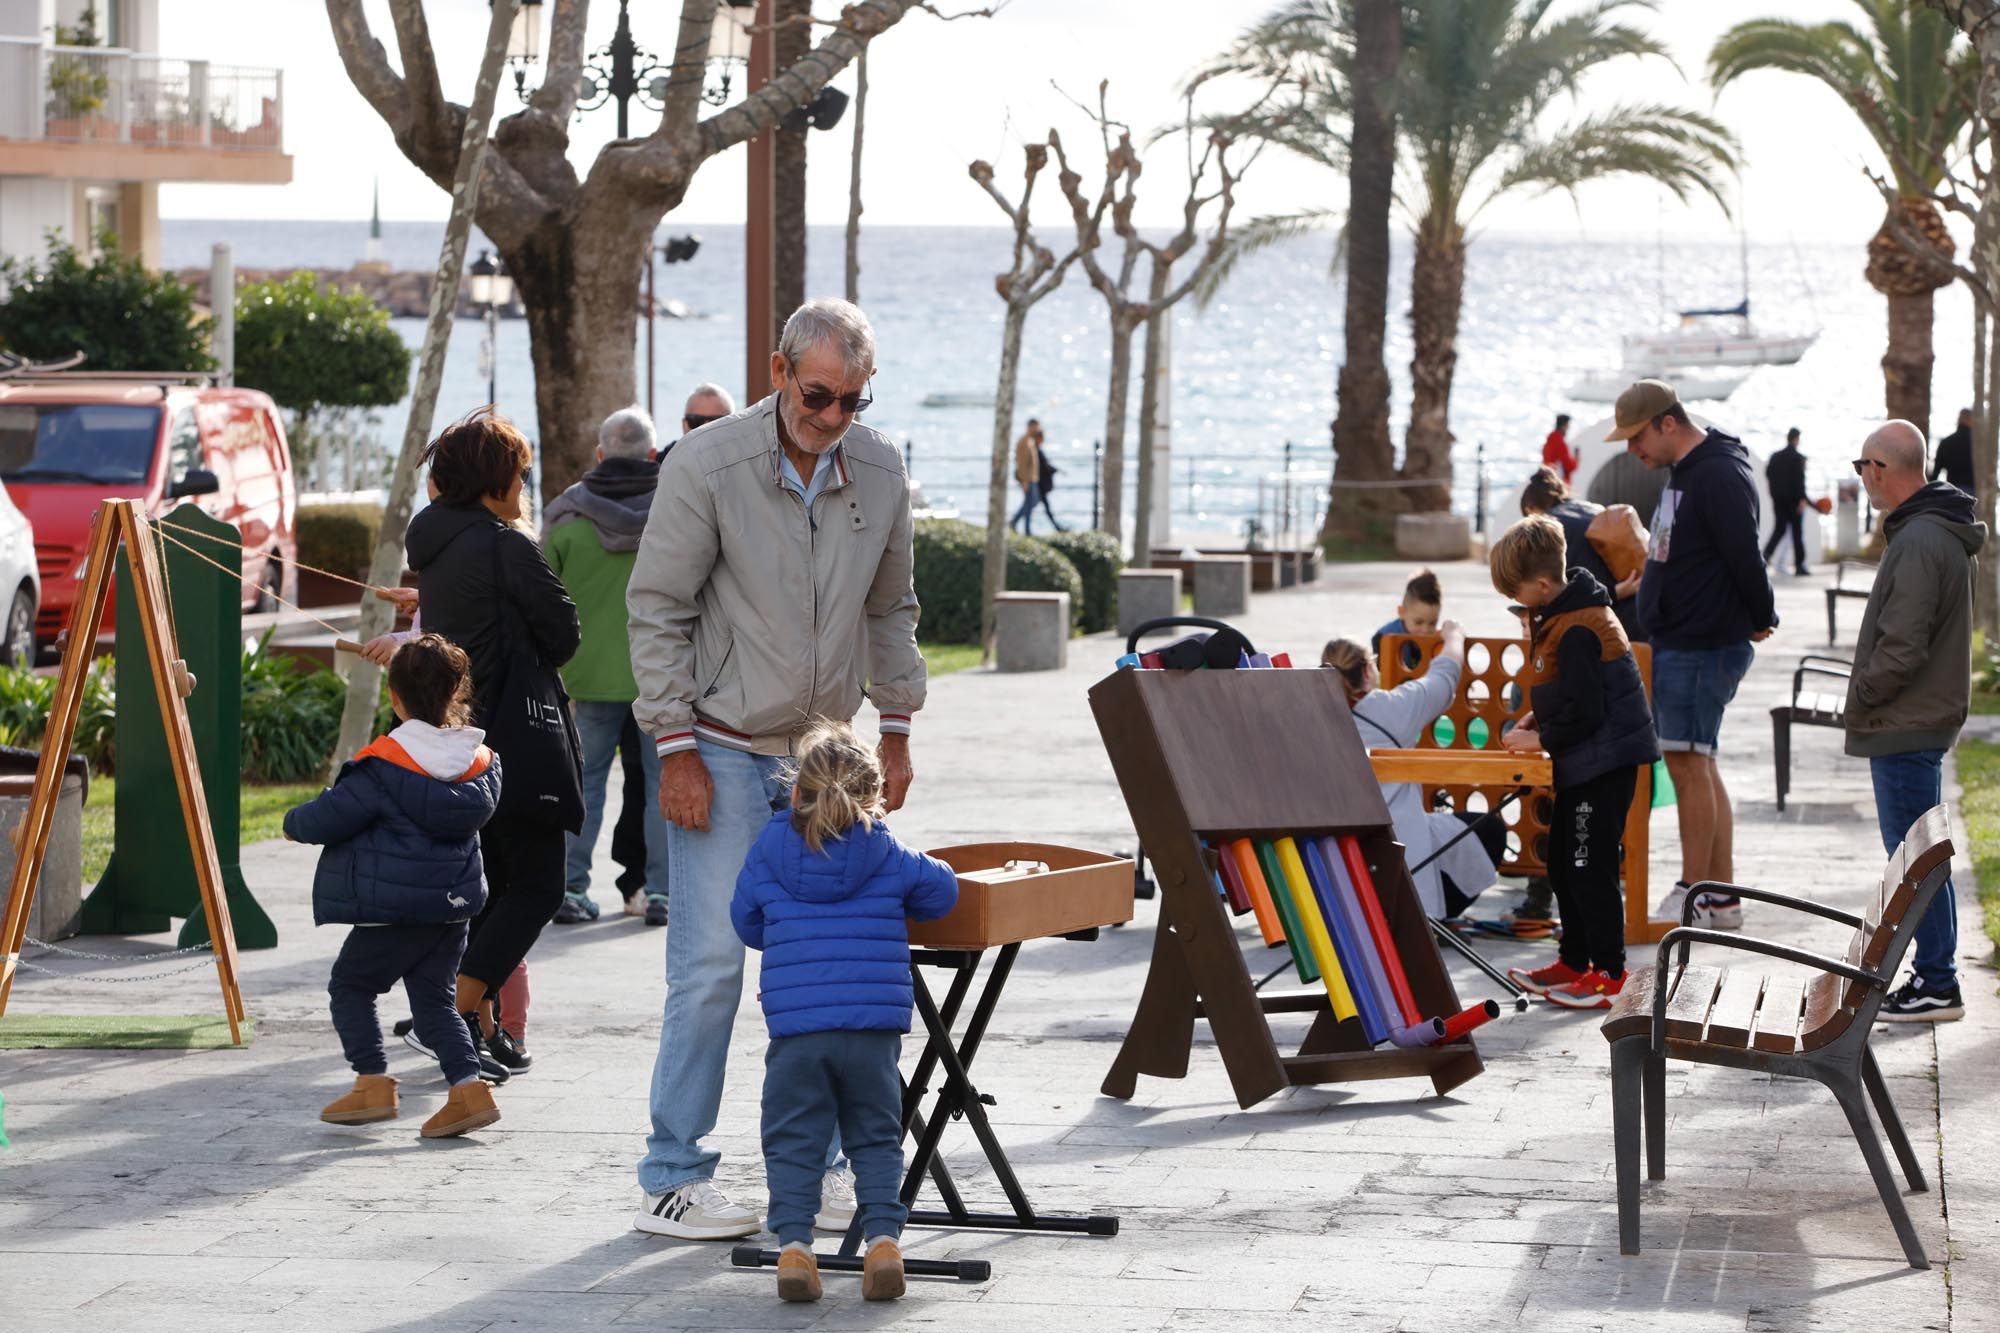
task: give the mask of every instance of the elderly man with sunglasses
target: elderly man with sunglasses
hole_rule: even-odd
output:
[[[886,437],[854,420],[870,403],[875,337],[863,312],[842,300],[809,301],[788,319],[769,367],[775,392],[752,406],[692,431],[667,455],[627,593],[637,719],[656,739],[661,758],[660,805],[668,824],[670,904],[665,1013],[651,1092],[651,1134],[638,1173],[643,1196],[635,1228],[683,1240],[731,1239],[756,1233],[760,1216],[726,1198],[712,1182],[720,1154],[702,1143],[715,1129],[746,960],[727,913],[736,878],[758,831],[788,800],[786,761],[803,731],[816,719],[852,720],[866,694],[878,711],[887,808],[899,807],[912,781],[909,729],[925,698],[927,670],[917,645],[909,488],[901,453]],[[852,1187],[829,1161],[818,1225],[842,1231],[853,1215]]]
[[[1845,705],[1846,753],[1868,758],[1884,850],[1892,854],[1916,819],[1942,799],[1942,760],[1968,714],[1969,660],[1976,555],[1984,547],[1988,529],[1974,518],[1973,498],[1947,482],[1925,482],[1925,437],[1915,425],[1899,420],[1886,423],[1866,438],[1853,465],[1882,520],[1887,542],[1860,627]],[[1909,981],[1891,993],[1877,1015],[1884,1021],[1918,1022],[1957,1019],[1964,1013],[1956,968],[1956,902],[1949,879],[1917,926]]]

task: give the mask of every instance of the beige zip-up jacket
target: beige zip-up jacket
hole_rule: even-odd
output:
[[[915,638],[919,609],[912,582],[912,521],[908,482],[900,452],[880,433],[856,423],[817,466],[834,469],[808,513],[798,494],[782,484],[775,395],[687,435],[668,452],[626,593],[632,663],[639,694],[633,710],[664,756],[706,742],[761,754],[790,754],[802,732],[815,719],[852,720],[866,691],[878,709],[883,733],[906,733],[926,697],[927,672]]]

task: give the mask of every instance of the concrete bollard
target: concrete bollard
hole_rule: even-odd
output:
[[[1179,616],[1182,587],[1181,572],[1177,569],[1146,569],[1122,569],[1118,576],[1117,599],[1117,633],[1126,637],[1139,625],[1149,620]]]
[[[82,897],[81,823],[83,804],[83,779],[75,774],[64,774],[42,868],[27,920],[26,934],[44,941],[74,937],[78,929]],[[0,778],[0,849],[0,884],[11,881],[17,858],[15,838],[26,815],[33,786],[31,776]]]
[[[1398,556],[1405,559],[1428,561],[1463,560],[1471,555],[1472,527],[1470,518],[1455,513],[1398,514],[1395,527],[1395,548]]]
[[[995,669],[1000,672],[1027,672],[1060,669],[1066,666],[1071,618],[1070,598],[1068,592],[1001,592],[995,599]]]
[[[1193,606],[1195,615],[1218,618],[1244,614],[1248,610],[1252,578],[1251,558],[1246,555],[1236,556],[1202,556],[1193,565]]]

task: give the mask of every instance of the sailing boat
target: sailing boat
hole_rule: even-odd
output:
[[[1816,341],[1820,330],[1795,334],[1760,334],[1751,321],[1747,248],[1747,234],[1739,232],[1743,297],[1737,305],[1725,308],[1680,310],[1678,327],[1658,333],[1626,335],[1621,342],[1627,365],[1690,367],[1784,365],[1795,364]]]

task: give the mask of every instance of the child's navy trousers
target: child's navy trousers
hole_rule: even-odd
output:
[[[401,980],[408,998],[416,1034],[437,1056],[445,1075],[453,1084],[478,1075],[479,1065],[467,1030],[455,1007],[456,978],[467,938],[467,922],[440,925],[374,925],[353,927],[335,960],[328,985],[331,1015],[348,1061],[357,1074],[386,1074],[387,1064],[375,1001]]]
[[[855,1176],[856,1202],[864,1239],[899,1236],[908,1214],[898,1197],[903,1172],[901,1099],[898,1065],[902,1033],[842,1030],[773,1038],[768,1046],[762,1104],[762,1137],[770,1198],[767,1223],[781,1244],[808,1243],[820,1205],[828,1152],[835,1129]]]

